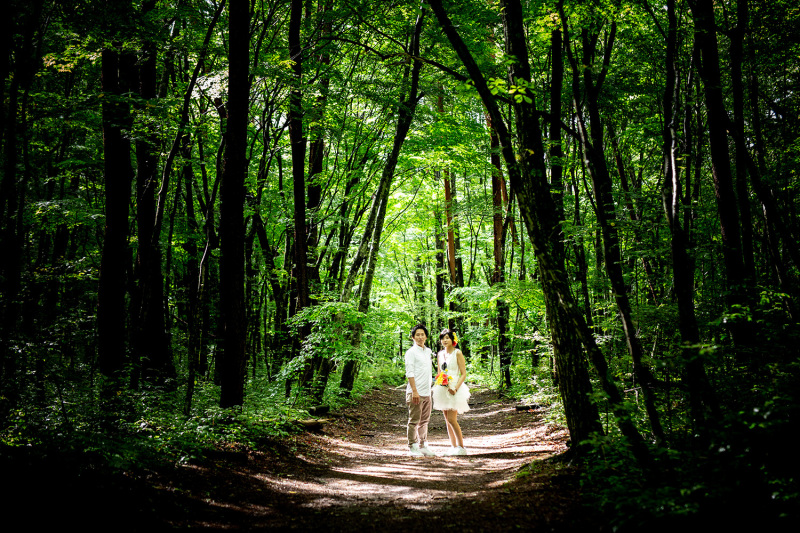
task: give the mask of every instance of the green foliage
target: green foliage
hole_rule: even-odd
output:
[[[383,385],[387,385],[393,387],[398,387],[406,384],[405,372],[405,368],[402,362],[378,362],[363,370],[361,374],[361,378],[358,382],[362,388],[367,387],[374,387]]]
[[[351,359],[358,359],[362,351],[353,345],[354,335],[366,335],[367,339],[372,332],[367,326],[375,324],[367,321],[366,317],[363,313],[359,313],[352,303],[342,303],[334,301],[323,301],[316,305],[304,308],[290,320],[290,324],[294,329],[296,335],[300,333],[304,326],[309,326],[310,332],[303,341],[302,357],[310,357],[317,356],[342,362]],[[293,361],[291,370],[296,370],[299,363]]]

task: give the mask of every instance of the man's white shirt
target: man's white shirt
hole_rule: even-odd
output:
[[[421,397],[426,397],[431,395],[432,368],[431,359],[431,350],[427,347],[421,347],[415,344],[408,349],[405,355],[405,372],[406,378],[414,377],[417,390]],[[409,382],[406,389],[407,394],[413,392]]]

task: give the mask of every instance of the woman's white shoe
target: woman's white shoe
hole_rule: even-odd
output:
[[[465,448],[461,447],[452,447],[443,454],[445,456],[454,456],[467,455]]]

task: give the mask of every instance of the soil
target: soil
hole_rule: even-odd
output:
[[[399,527],[407,530],[440,529],[451,531],[599,531],[581,501],[577,471],[566,463],[550,460],[566,451],[567,430],[545,422],[545,411],[536,408],[521,410],[488,389],[474,389],[469,412],[459,415],[467,456],[410,457],[404,435],[407,418],[404,387],[374,388],[345,411],[326,414],[317,427],[279,440],[264,441],[255,449],[218,450],[199,463],[131,477],[126,488],[105,491],[94,483],[94,493],[71,499],[66,493],[61,506],[42,506],[60,514],[60,525],[83,525],[85,529],[135,531],[200,529],[224,531],[383,531]],[[429,448],[443,454],[450,446],[441,412],[434,411],[429,429]]]

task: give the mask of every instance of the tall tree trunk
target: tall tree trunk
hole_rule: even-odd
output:
[[[17,377],[19,364],[17,351],[13,349],[12,337],[18,330],[18,321],[20,314],[20,293],[22,278],[22,239],[18,230],[21,207],[19,200],[18,177],[17,167],[18,155],[17,123],[19,119],[19,76],[15,74],[9,84],[7,105],[0,106],[3,117],[3,138],[3,170],[0,185],[0,248],[3,252],[0,256],[0,293],[3,297],[0,301],[0,391],[9,401],[0,403],[2,409],[0,416],[4,415],[6,409],[17,403],[20,387]],[[8,39],[12,39],[9,31]]]
[[[434,218],[436,249],[437,249],[436,258],[435,289],[436,308],[439,312],[439,319],[434,330],[438,331],[443,328],[442,317],[444,315],[445,305],[446,269],[446,240],[441,211],[438,206],[434,210]]]
[[[675,0],[666,0],[669,24],[667,38],[666,71],[666,82],[663,100],[664,128],[662,133],[664,162],[664,182],[663,197],[665,211],[671,234],[670,242],[673,268],[673,281],[678,304],[679,328],[682,342],[691,411],[696,431],[701,435],[705,435],[707,420],[717,409],[699,352],[700,335],[694,308],[694,261],[688,252],[689,244],[688,228],[682,226],[680,213],[683,202],[691,207],[691,198],[688,194],[684,195],[680,180],[680,167],[678,163],[677,115],[674,111],[677,86],[676,52],[677,48],[677,18],[675,10]]]
[[[105,190],[105,228],[99,280],[97,321],[98,329],[98,361],[101,372],[109,379],[119,378],[125,361],[126,348],[125,344],[126,334],[125,291],[129,259],[128,236],[128,221],[132,176],[130,157],[130,142],[123,133],[123,128],[130,125],[130,116],[128,104],[122,100],[129,87],[125,79],[134,61],[128,54],[122,58],[116,48],[105,48],[101,55],[102,90],[106,96],[102,107]]]
[[[582,442],[601,430],[597,410],[588,398],[591,388],[580,340],[575,334],[570,314],[576,314],[577,308],[571,301],[567,307],[565,298],[572,299],[567,283],[561,222],[564,213],[558,211],[559,202],[554,200],[547,181],[544,157],[543,134],[532,98],[530,103],[521,100],[513,107],[521,159],[517,165],[509,163],[514,154],[506,148],[504,154],[512,188],[517,194],[520,210],[538,258],[547,315],[553,342],[560,392],[573,444],[577,449]],[[507,53],[518,60],[509,67],[509,84],[529,84],[531,80],[527,46],[522,21],[522,8],[519,0],[504,1],[503,22]],[[502,145],[508,146],[510,139],[504,142],[499,130]]]
[[[214,326],[215,318],[212,314],[212,308],[219,305],[218,299],[211,297],[210,290],[218,288],[218,265],[211,251],[219,248],[219,236],[216,225],[216,211],[217,195],[222,174],[222,155],[217,155],[217,166],[213,185],[209,183],[207,170],[205,164],[200,167],[203,188],[198,197],[204,220],[202,229],[204,234],[204,247],[199,263],[202,305],[201,345],[208,347],[212,329],[219,329]],[[208,358],[205,352],[201,352],[198,361],[198,374],[207,377],[208,373]],[[215,103],[220,117],[220,128],[224,133],[224,127],[227,122],[227,111],[221,103]],[[204,162],[204,137],[198,131],[196,136],[199,160]],[[224,154],[225,135],[221,135],[218,154]]]
[[[311,304],[309,286],[306,196],[305,161],[307,149],[307,139],[304,131],[303,108],[303,51],[301,43],[301,31],[303,15],[303,0],[291,0],[289,31],[288,38],[290,57],[293,62],[293,85],[290,93],[288,115],[292,163],[294,218],[294,254],[293,281],[296,294],[293,309],[290,314],[294,315]],[[313,376],[312,360],[307,360],[304,365],[300,377],[300,385],[307,386]],[[310,331],[306,325],[301,330],[293,345],[296,356],[300,355],[301,344]]]
[[[780,253],[784,250],[787,257],[796,267],[800,265],[800,249],[798,245],[799,240],[795,237],[790,224],[787,223],[778,206],[772,190],[764,184],[761,177],[765,169],[761,113],[759,109],[759,86],[757,76],[752,76],[750,94],[752,113],[752,120],[755,142],[756,162],[750,156],[748,160],[750,181],[761,205],[762,215],[765,221],[765,233],[771,266],[775,276],[781,288],[785,293],[793,295],[794,301],[790,300],[789,305],[791,314],[796,321],[797,313],[797,288],[792,286],[791,277],[786,262]],[[745,145],[743,134],[737,133],[736,142]]]
[[[297,312],[310,305],[307,268],[308,258],[306,232],[306,208],[305,161],[307,142],[303,129],[303,93],[302,84],[303,62],[300,37],[303,9],[303,0],[292,0],[289,30],[289,41],[290,55],[293,65],[294,84],[290,93],[288,114],[292,161],[292,170],[294,201],[294,277],[297,284]]]
[[[426,310],[425,278],[426,280],[425,264],[420,255],[416,255],[413,261],[413,276],[412,285],[415,305],[413,315],[413,321],[416,323],[426,323]]]
[[[492,168],[491,180],[492,192],[493,224],[493,252],[494,264],[490,282],[492,286],[505,284],[505,243],[506,239],[505,226],[503,222],[503,178],[501,161],[499,152],[500,146],[498,135],[492,126],[491,117],[486,117],[490,136],[490,160]],[[501,375],[506,388],[511,388],[512,384],[510,368],[512,361],[508,340],[509,306],[503,297],[499,297],[496,301],[497,324],[498,330],[498,352]]]
[[[462,288],[464,285],[463,264],[460,252],[460,238],[456,215],[457,207],[455,175],[448,165],[443,171],[436,171],[437,182],[440,179],[444,187],[445,201],[444,209],[446,224],[446,257],[450,283],[450,287]],[[458,318],[462,309],[462,303],[458,297],[453,295],[450,300],[450,314],[447,327],[452,330],[457,331],[461,330],[462,319]],[[445,111],[444,104],[444,89],[440,83],[438,86],[437,111],[440,115],[444,115]],[[459,346],[465,356],[469,356],[463,335]]]
[[[249,101],[249,3],[245,0],[231,0],[229,4],[229,64],[228,115],[226,131],[226,143],[220,194],[220,234],[221,256],[220,260],[221,308],[224,332],[224,352],[219,366],[221,382],[220,406],[224,408],[240,405],[244,402],[244,388],[246,329],[244,282],[244,203],[245,179],[247,172],[247,160],[246,156]]]
[[[634,205],[630,183],[617,138],[613,131],[610,131],[612,150],[616,164],[622,190],[625,196],[623,204],[629,218],[634,224],[633,232],[635,241],[640,247],[644,245],[641,226],[642,221],[639,213]],[[659,300],[654,281],[655,277],[655,273],[650,258],[646,256],[642,256],[642,264],[650,294],[650,297],[654,303],[658,303]]]
[[[186,223],[189,230],[189,235],[184,248],[187,254],[186,274],[184,284],[187,290],[186,322],[187,340],[187,387],[184,405],[184,416],[190,416],[195,385],[200,366],[200,357],[202,346],[202,337],[201,332],[203,297],[200,266],[198,240],[201,235],[195,212],[194,204],[193,185],[195,178],[192,167],[191,158],[191,147],[189,135],[187,133],[183,147],[183,157],[186,162],[182,170],[182,177],[184,184],[184,191]]]
[[[575,256],[576,268],[576,276],[580,283],[580,297],[582,298],[583,312],[587,326],[594,329],[589,290],[588,285],[588,270],[584,245],[582,234],[578,233],[573,240],[573,252]],[[573,173],[572,182],[572,188],[574,196],[573,223],[575,227],[579,227],[583,226],[580,205],[580,188],[577,183],[577,180]]]
[[[328,275],[328,289],[335,292],[341,292],[342,285],[343,281],[342,276],[345,271],[344,265],[353,231],[355,224],[351,224],[348,218],[350,215],[350,195],[354,188],[359,182],[358,172],[352,169],[344,191],[342,203],[339,208],[339,221],[337,230],[338,246],[332,260]]]
[[[458,208],[455,175],[448,167],[444,173],[447,226],[448,256],[451,276],[451,286],[458,288],[464,288],[463,261],[461,255],[461,243],[457,212]],[[448,328],[462,333],[463,321],[461,317],[463,309],[463,304],[460,297],[456,293],[450,300],[450,316],[448,320]],[[469,358],[469,351],[465,336],[461,335],[459,346],[465,357]]]
[[[796,321],[798,289],[789,271],[787,262],[793,262],[796,268],[800,266],[800,240],[786,216],[779,207],[773,189],[763,182],[762,177],[766,171],[765,154],[762,126],[762,112],[760,108],[760,85],[758,76],[752,72],[754,63],[758,60],[754,46],[749,46],[747,59],[750,66],[749,94],[754,156],[750,156],[743,129],[745,121],[737,121],[734,130],[737,153],[746,157],[751,186],[758,199],[765,224],[764,229],[766,244],[768,250],[771,268],[782,290],[793,297],[789,301],[790,314]],[[732,80],[732,84],[745,83],[737,78]],[[745,5],[738,8],[744,10],[749,6]],[[749,23],[746,18],[742,23]]]
[[[730,290],[729,305],[744,304],[746,275],[742,255],[742,244],[739,215],[731,167],[731,162],[727,135],[728,119],[723,92],[720,61],[713,0],[696,0],[690,3],[695,25],[695,41],[700,52],[701,64],[699,70],[703,82],[707,119],[709,144],[712,167],[712,174],[720,223],[723,255],[727,280]],[[735,341],[741,334],[741,328],[731,328]]]
[[[280,278],[274,259],[278,253],[278,249],[269,241],[261,216],[257,212],[253,218],[253,225],[260,244],[267,273],[267,280],[270,286],[275,307],[275,311],[273,331],[273,337],[270,347],[274,352],[282,352],[289,340],[289,331],[287,323],[288,316],[287,301],[287,290]],[[281,362],[284,362],[284,357],[281,357]]]
[[[743,143],[735,143],[734,147],[735,161],[735,186],[741,225],[742,253],[744,275],[749,284],[755,283],[756,275],[753,242],[753,227],[751,217],[747,172],[749,155]],[[733,131],[744,134],[744,89],[746,85],[742,72],[744,57],[743,49],[745,37],[748,31],[749,19],[748,0],[736,0],[737,21],[735,26],[730,32],[730,52],[731,86],[733,105]]]
[[[158,140],[152,126],[147,126],[147,133],[136,141],[137,170],[136,175],[138,251],[134,274],[138,282],[135,294],[132,299],[132,350],[134,387],[140,371],[147,380],[174,376],[175,372],[165,324],[164,291],[160,229],[156,215],[156,194],[158,182]],[[155,106],[157,77],[156,64],[157,55],[153,41],[146,41],[143,51],[143,60],[139,69],[139,83],[138,92],[143,104],[142,115],[147,116],[147,110]],[[155,7],[155,0],[148,0],[142,7],[144,17]]]
[[[551,31],[551,57],[552,65],[550,95],[550,125],[548,137],[550,145],[549,153],[550,165],[550,183],[557,212],[564,213],[563,191],[564,192],[562,159],[564,155],[562,147],[560,118],[562,114],[562,96],[564,72],[563,59],[563,43],[562,32],[558,29]]]
[[[309,290],[320,285],[319,261],[313,258],[318,257],[319,232],[317,214],[322,198],[322,177],[325,146],[325,116],[330,85],[330,53],[326,46],[317,57],[320,80],[317,87],[319,92],[307,122],[311,123],[310,129],[311,143],[309,147],[309,174],[307,194],[307,210],[310,215],[307,231],[307,245],[310,269],[308,273]],[[334,362],[328,358],[315,354],[311,362],[311,370],[316,373],[313,385],[313,395],[316,402],[321,401]],[[323,18],[321,33],[323,40],[330,38],[331,24],[325,19],[326,3],[321,1],[316,8]]]

